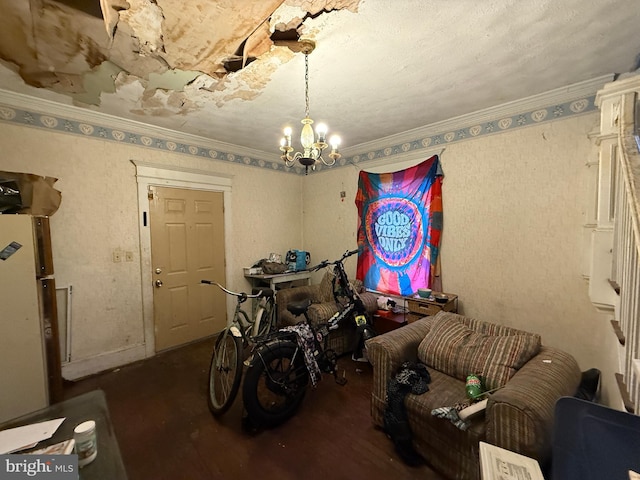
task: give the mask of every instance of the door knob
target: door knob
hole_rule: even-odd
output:
[[[164,283],[160,280],[157,280],[154,282],[156,287],[158,288],[162,286],[163,284]]]

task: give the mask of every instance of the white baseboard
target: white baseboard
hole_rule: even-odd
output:
[[[125,365],[146,358],[146,349],[145,344],[139,344],[127,348],[98,355],[70,362],[62,365],[62,375],[65,380],[76,380],[98,373]]]

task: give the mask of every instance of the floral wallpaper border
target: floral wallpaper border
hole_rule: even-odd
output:
[[[177,142],[156,137],[83,122],[51,115],[32,112],[0,104],[0,120],[21,125],[58,131],[64,133],[164,150],[188,155],[204,157],[214,160],[232,162],[251,166],[304,175],[304,169],[297,167],[290,169],[286,168],[280,159],[272,161],[217,150],[197,145]],[[536,109],[532,111],[471,125],[467,127],[442,132],[400,144],[341,158],[331,167],[318,165],[317,171],[328,168],[336,168],[350,164],[356,164],[408,152],[435,147],[497,133],[587,113],[597,109],[594,95],[564,103]]]
[[[497,133],[569,117],[597,110],[595,103],[595,94],[593,96],[543,108],[539,108],[533,111],[475,124],[471,126],[443,132],[423,138],[353,156],[337,162],[343,165],[349,162],[356,163],[383,158],[411,151],[435,147]]]

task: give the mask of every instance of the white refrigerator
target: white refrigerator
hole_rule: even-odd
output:
[[[55,296],[55,285],[49,229],[49,218],[17,214],[0,214],[0,423],[37,410],[62,399],[62,383]]]

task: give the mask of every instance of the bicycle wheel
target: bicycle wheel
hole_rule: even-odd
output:
[[[209,372],[208,395],[208,402],[209,408],[214,415],[220,415],[226,412],[232,404],[237,394],[241,379],[243,367],[242,362],[242,343],[241,339],[232,335],[228,330],[224,330],[217,338],[211,360]]]
[[[303,400],[309,380],[309,375],[303,358],[303,354],[293,342],[276,341],[263,346],[254,355],[254,360],[246,374],[243,389],[243,403],[249,417],[253,423],[262,427],[273,427],[285,421],[293,415]]]

